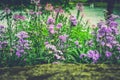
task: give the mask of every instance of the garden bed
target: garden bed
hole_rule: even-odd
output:
[[[119,65],[109,64],[111,65],[99,64],[45,64],[41,65],[31,66],[22,67],[18,67],[4,68],[0,68],[0,80],[120,80],[120,75],[119,77],[120,71],[120,67]]]
[[[1,22],[6,22],[6,26],[3,24],[0,25],[0,76],[0,80],[82,80],[104,80],[102,79],[109,80],[119,80],[119,76],[120,70],[119,65],[104,65],[107,64],[120,64],[120,37],[119,24],[115,21],[120,18],[120,16],[112,14],[110,15],[104,15],[103,11],[103,8],[93,10],[93,8],[86,7],[89,11],[85,11],[90,14],[86,16],[88,17],[90,16],[95,18],[95,20],[91,20],[92,24],[90,24],[90,20],[86,20],[86,18],[84,12],[83,14],[84,7],[82,3],[78,3],[74,11],[68,8],[64,9],[64,7],[58,6],[54,6],[48,2],[45,6],[40,4],[40,0],[33,0],[32,5],[34,6],[32,10],[28,8],[27,10],[22,9],[22,11],[17,13],[6,7],[0,14]],[[97,21],[96,18],[101,18],[102,20],[98,22],[96,22],[93,26],[93,22]],[[95,14],[88,12],[90,11],[91,11]],[[58,64],[58,62],[61,63],[63,64]],[[102,18],[101,16],[106,16]],[[28,67],[27,65],[32,65]],[[20,66],[16,68],[15,66]],[[25,66],[25,67],[19,67],[21,66]]]

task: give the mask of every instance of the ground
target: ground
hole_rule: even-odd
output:
[[[100,64],[45,64],[41,65],[32,66],[20,67],[4,68],[0,68],[0,80],[120,80],[120,75],[119,77],[120,71],[120,66],[118,65],[113,65],[115,64],[110,65]]]
[[[17,67],[7,68],[9,67],[0,68],[0,80],[120,80],[120,75],[119,77],[120,71],[120,66],[118,65],[113,65],[115,64],[110,65],[102,64],[41,64],[43,65],[39,64],[41,65],[30,66],[20,67],[21,66]],[[90,20],[90,24],[92,25],[96,25],[101,19],[104,19],[104,15],[103,11],[105,10],[105,7],[100,7],[90,8],[89,6],[85,6],[85,8],[83,12],[86,16],[84,16],[84,21]],[[77,12],[75,8],[72,11],[71,9],[72,14],[76,15]],[[113,13],[120,15],[120,13],[118,12],[120,9],[115,9],[115,12]],[[4,21],[0,21],[0,25],[2,24],[6,25],[6,20]],[[120,22],[120,18],[119,21],[117,22]]]

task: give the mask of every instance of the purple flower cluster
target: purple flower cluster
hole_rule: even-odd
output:
[[[90,58],[88,59],[92,59],[93,63],[95,63],[99,60],[100,56],[99,52],[96,50],[89,50],[87,54],[81,54],[80,57],[81,59],[85,57]]]
[[[47,42],[45,42],[45,47],[50,50],[54,53],[54,57],[58,60],[65,60],[64,56],[63,55],[62,51],[58,50],[57,50],[56,46],[52,45]]]
[[[7,40],[6,42],[5,39],[5,34],[4,36],[5,32],[5,27],[1,25],[0,26],[0,49],[5,48],[8,44]]]
[[[5,31],[5,27],[6,26],[0,25],[0,38],[1,36]]]
[[[29,50],[30,49],[30,45],[28,40],[25,39],[29,37],[27,32],[23,31],[22,31],[20,32],[16,35],[18,39],[19,39],[17,44],[16,47],[17,48],[16,51],[16,55],[19,57],[23,56],[22,55],[22,54],[26,54],[26,50]]]
[[[64,34],[65,35],[60,35],[59,38],[62,42],[66,42],[68,37],[68,35]]]
[[[118,33],[118,27],[117,29],[118,24],[113,20],[115,19],[109,19],[106,23],[102,21],[99,23],[98,22],[98,26],[99,30],[98,28],[97,38],[97,42],[101,43],[100,44],[100,45],[105,46],[111,49],[115,46],[116,46],[117,43],[118,45],[118,41],[116,41],[116,36]]]
[[[120,18],[120,16],[119,15],[111,14],[109,18],[109,20],[112,20],[113,21],[117,19],[118,18]]]
[[[105,54],[107,58],[110,58],[112,55],[112,53],[108,51],[106,51]]]
[[[71,27],[72,26],[76,26],[77,25],[77,21],[76,17],[72,16],[70,16]]]
[[[19,32],[16,36],[20,39],[28,38],[29,37],[27,32],[23,31]]]
[[[58,29],[59,29],[64,25],[62,23],[58,23],[56,27]]]
[[[31,15],[41,15],[43,13],[40,11],[36,12],[32,10],[30,10],[29,13]]]
[[[53,17],[49,17],[47,21],[49,31],[51,34],[55,34],[57,32],[54,30],[55,26],[54,28],[55,24],[54,26],[55,20],[54,21]]]
[[[55,23],[55,19],[52,18],[54,17],[48,17],[47,23],[48,25],[53,24]]]
[[[95,50],[96,51],[90,50],[89,50],[87,54],[87,57],[93,60],[93,63],[96,63],[100,57],[100,56],[99,52]]]
[[[53,34],[55,33],[54,26],[55,25],[51,24],[49,26],[49,31],[52,35]]]
[[[54,24],[49,24],[49,28],[48,26],[49,32],[52,34],[54,34],[58,31],[55,31],[55,26],[54,28],[55,25]],[[58,23],[56,27],[58,29],[60,29],[62,27],[62,23]],[[51,21],[49,22],[51,23]]]
[[[55,11],[57,13],[63,13],[65,11],[61,8],[63,7],[58,7],[60,8],[56,8]]]
[[[80,54],[80,59],[85,58],[83,57],[87,57],[87,54],[82,54],[84,53]]]
[[[16,20],[25,20],[26,19],[25,16],[18,14],[16,14],[12,17]]]
[[[119,35],[118,24],[115,20],[115,19],[119,17],[115,15],[112,15],[109,17],[110,18],[105,21],[107,22],[101,21],[98,23],[98,29],[96,33],[96,42],[98,43],[97,46],[101,46],[100,50],[102,47],[102,53],[103,53],[105,54],[101,56],[104,56],[109,59],[113,54],[114,52],[115,54],[113,55],[118,55],[120,54],[116,54],[120,52],[120,45],[118,41],[117,40],[117,36]]]
[[[77,47],[79,45],[79,41],[76,41],[74,42]]]
[[[6,41],[0,41],[0,49],[1,49],[5,48],[8,44],[8,42]]]

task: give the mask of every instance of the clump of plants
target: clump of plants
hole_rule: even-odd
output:
[[[92,29],[88,24],[88,22],[87,22],[83,24],[82,22],[82,18],[85,18],[79,13],[83,10],[83,6],[80,2],[77,6],[78,13],[74,16],[70,14],[63,10],[61,6],[59,7],[55,7],[51,5],[53,4],[48,3],[43,8],[40,4],[40,0],[32,0],[31,2],[34,6],[34,10],[27,10],[27,12],[14,14],[10,9],[6,8],[3,12],[1,18],[7,20],[7,26],[0,25],[0,57],[1,63],[0,61],[0,66],[10,66],[23,65],[21,66],[28,65],[40,64],[49,63],[105,63],[119,63],[119,47],[120,49],[119,42],[119,35],[117,27],[119,25],[113,20],[115,19],[113,15],[105,22],[101,22],[99,23],[97,28]],[[93,31],[95,33],[90,33]]]

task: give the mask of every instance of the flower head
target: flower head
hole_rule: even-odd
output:
[[[54,26],[55,25],[51,24],[49,26],[49,31],[52,35],[53,34],[55,33]]]
[[[56,8],[55,11],[57,13],[63,13],[65,11],[61,8],[63,7],[58,7],[60,8]]]
[[[19,58],[20,56],[21,58],[22,54],[26,54],[26,50],[29,50],[30,49],[30,45],[28,40],[25,39],[29,37],[27,32],[23,31],[22,31],[17,34],[18,40],[16,47],[16,54]]]
[[[77,24],[77,20],[74,16],[70,16],[70,21],[72,26],[76,26]]]
[[[79,41],[75,41],[75,43],[74,41],[75,45],[79,46],[77,45],[79,45]]]
[[[94,63],[96,63],[100,57],[100,53],[99,55],[98,51],[94,50],[96,51],[90,50],[89,49],[87,56],[88,58],[92,59]]]
[[[56,27],[58,29],[59,29],[64,25],[62,23],[58,23]]]
[[[0,26],[0,34],[1,36],[3,32],[4,34],[5,30],[5,26],[1,25]]]
[[[80,54],[80,59],[81,59],[87,56],[86,54]]]
[[[48,4],[48,2],[45,7],[46,10],[51,11],[53,10],[53,8],[52,4]]]
[[[108,58],[112,56],[112,53],[108,51],[106,51],[105,54],[107,58]]]
[[[68,37],[68,35],[64,34],[65,35],[60,35],[59,38],[61,41],[66,42]]]
[[[16,36],[20,39],[27,38],[29,37],[27,32],[23,31],[19,32]]]
[[[55,19],[52,18],[54,17],[49,17],[47,21],[47,24],[54,24],[55,23]]]
[[[16,20],[25,20],[26,19],[25,16],[17,14],[16,14],[12,17]]]

